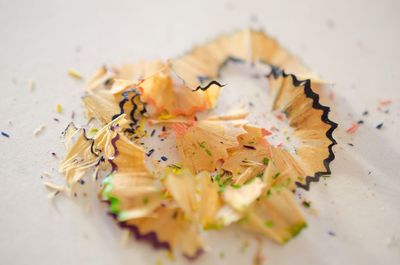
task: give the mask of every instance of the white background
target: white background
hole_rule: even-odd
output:
[[[340,143],[335,149],[337,157],[332,166],[333,177],[316,184],[306,196],[311,202],[316,215],[306,211],[310,227],[283,248],[265,240],[263,246],[265,264],[400,264],[400,144],[399,137],[400,86],[400,1],[379,0],[291,1],[105,1],[52,0],[44,1],[0,1],[0,130],[10,134],[11,138],[0,137],[0,264],[155,264],[158,259],[168,263],[163,252],[155,252],[146,244],[131,242],[126,246],[121,245],[123,234],[105,214],[105,210],[96,200],[80,202],[61,197],[52,204],[47,198],[41,174],[46,171],[52,176],[51,181],[61,183],[61,178],[57,173],[58,160],[50,156],[53,151],[60,157],[64,151],[58,137],[69,121],[72,111],[76,111],[78,124],[84,122],[80,99],[83,94],[82,84],[67,76],[67,69],[75,68],[86,77],[100,65],[106,63],[136,62],[141,59],[170,58],[181,54],[194,44],[203,42],[214,37],[218,34],[248,27],[263,28],[325,78],[334,82],[335,97],[332,117],[340,124],[336,137]],[[194,264],[251,264],[256,246],[254,238],[233,228],[210,236],[211,251]],[[366,122],[353,137],[344,132],[349,126],[362,117]],[[379,100],[392,99],[389,115],[376,110]],[[33,130],[42,125],[46,125],[45,131],[38,137],[33,137]],[[242,254],[239,250],[244,240],[249,240],[250,248]],[[56,114],[56,103],[63,105],[63,114]],[[29,91],[29,79],[36,83],[33,93]],[[374,127],[382,121],[385,125],[381,131]],[[363,118],[361,113],[367,109],[371,114]],[[60,119],[59,124],[52,119],[56,117]],[[178,262],[187,262],[178,257]]]

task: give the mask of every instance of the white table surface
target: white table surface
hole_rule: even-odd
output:
[[[0,130],[10,134],[10,138],[0,137],[0,264],[156,264],[157,259],[169,264],[163,252],[155,252],[148,245],[132,241],[126,246],[121,245],[123,234],[105,214],[105,209],[95,199],[81,203],[61,197],[51,205],[40,176],[47,171],[52,177],[48,179],[59,184],[62,180],[57,171],[58,160],[51,156],[52,151],[62,156],[63,148],[59,140],[60,134],[69,121],[72,110],[77,113],[76,122],[82,125],[84,121],[80,98],[83,93],[82,84],[67,76],[67,69],[73,68],[87,76],[101,64],[135,62],[141,59],[168,58],[181,54],[193,45],[214,37],[218,34],[248,27],[262,27],[324,77],[334,82],[335,98],[332,117],[340,124],[336,134],[339,144],[335,149],[337,158],[332,165],[333,177],[313,186],[307,196],[318,215],[307,213],[309,228],[283,248],[265,240],[263,250],[266,264],[400,264],[400,128],[400,15],[400,1],[393,0],[279,1],[134,1],[73,0],[13,1],[0,0]],[[210,236],[212,250],[194,264],[250,264],[256,248],[254,238],[233,228]],[[355,135],[351,136],[344,131],[354,122],[362,118],[366,121]],[[379,100],[392,99],[389,115],[376,110]],[[38,137],[33,137],[33,130],[42,125],[46,125],[45,131]],[[250,247],[244,254],[239,251],[244,240],[250,240]],[[57,114],[55,110],[58,102],[63,105],[63,114]],[[35,81],[35,91],[29,92],[29,80]],[[366,109],[371,113],[367,118],[360,115]],[[385,124],[381,131],[374,127],[381,122]],[[187,262],[179,257],[176,264]],[[61,122],[52,121],[56,116]]]

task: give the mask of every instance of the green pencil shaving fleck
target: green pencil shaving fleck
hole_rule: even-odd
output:
[[[271,220],[269,220],[264,223],[266,227],[271,228],[274,226],[273,221]]]
[[[279,177],[280,176],[280,172],[277,173],[271,178],[275,179]]]
[[[206,155],[212,156],[212,154],[210,150],[206,148],[206,145],[204,141],[200,143],[198,143],[198,144],[200,148],[204,149],[204,151],[208,154]]]

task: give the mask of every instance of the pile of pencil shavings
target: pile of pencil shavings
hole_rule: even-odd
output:
[[[206,243],[201,235],[212,229],[221,229],[234,224],[283,244],[300,233],[307,225],[293,192],[297,188],[309,189],[311,182],[317,182],[322,175],[330,174],[329,164],[334,158],[332,147],[336,143],[331,134],[337,125],[328,118],[329,107],[321,106],[318,95],[312,90],[325,84],[296,58],[263,32],[244,30],[221,36],[192,50],[180,57],[172,60],[144,62],[116,67],[101,67],[87,82],[83,101],[89,123],[84,129],[70,124],[63,134],[67,152],[60,166],[70,190],[90,173],[105,172],[100,198],[108,204],[110,213],[121,226],[131,229],[137,239],[145,239],[155,247],[180,252],[189,259],[194,259],[204,252]],[[242,79],[241,85],[233,87],[230,80]],[[233,69],[228,79],[222,77],[228,68]],[[259,91],[254,95],[253,87]]]

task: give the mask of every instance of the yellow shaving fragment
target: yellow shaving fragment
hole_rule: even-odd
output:
[[[176,259],[175,256],[172,251],[166,251],[165,256],[168,260],[173,261],[177,260]]]
[[[147,118],[143,117],[142,118],[140,121],[140,123],[137,129],[136,130],[136,135],[140,137],[145,136],[146,134],[144,130],[146,121],[146,119]]]
[[[47,172],[46,171],[41,174],[46,177],[51,178],[51,175]]]
[[[164,264],[161,259],[159,259],[156,261],[156,265],[164,265]]]
[[[35,135],[33,136],[38,136],[40,134],[44,131],[46,127],[45,125],[41,125],[41,126],[34,130],[33,134]]]
[[[81,74],[75,70],[73,69],[69,69],[68,71],[68,75],[73,78],[80,80],[84,79],[83,78]]]
[[[206,119],[209,120],[222,120],[226,121],[233,120],[239,120],[247,118],[247,117],[249,114],[249,112],[245,111],[241,112],[239,112],[237,113],[224,115],[212,116]]]
[[[28,83],[28,87],[30,92],[31,91],[32,92],[35,88],[35,82],[33,80],[29,80]]]
[[[159,115],[157,119],[160,120],[170,120],[174,118],[175,118],[175,116],[170,114],[161,114],[163,115]]]
[[[99,131],[98,128],[90,128],[89,133],[92,135],[97,135],[95,134]]]
[[[149,123],[154,125],[163,124],[170,124],[179,123],[188,124],[192,124],[192,121],[184,118],[179,118],[177,119],[162,120],[156,119],[149,119]]]
[[[62,113],[62,109],[63,111],[62,106],[61,104],[57,104],[56,109],[57,113]]]

